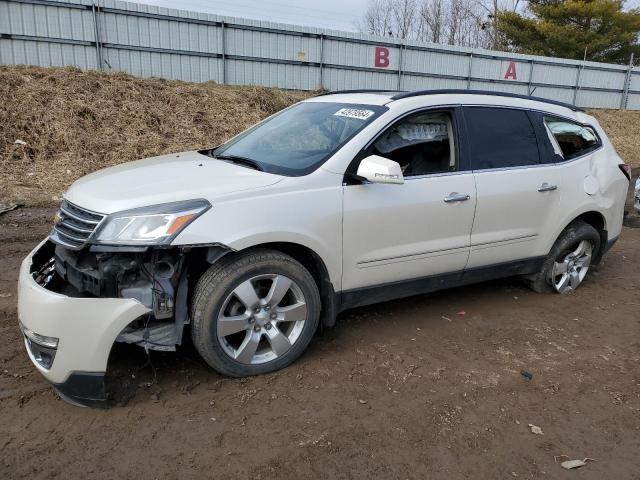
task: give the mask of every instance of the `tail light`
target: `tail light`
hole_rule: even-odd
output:
[[[631,166],[626,164],[620,164],[619,167],[620,169],[627,178],[630,182],[631,180],[631,174],[632,176]]]

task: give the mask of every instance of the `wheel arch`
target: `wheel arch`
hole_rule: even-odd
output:
[[[321,300],[321,309],[320,322],[322,326],[333,326],[335,323],[335,318],[337,314],[337,304],[335,290],[326,265],[321,256],[309,247],[297,243],[289,242],[268,242],[251,246],[239,251],[241,252],[257,248],[264,248],[278,251],[290,256],[303,265],[311,274],[315,281],[319,291]]]
[[[228,259],[239,253],[261,248],[274,250],[290,256],[302,264],[311,274],[318,288],[321,299],[321,310],[320,323],[324,326],[334,326],[339,304],[329,269],[321,255],[307,245],[291,241],[265,241],[263,242],[252,242],[247,245],[235,245],[234,248],[221,244],[192,249],[189,253],[188,267],[190,275],[190,283],[189,290],[193,291],[195,284],[209,266],[224,259]]]
[[[607,223],[605,216],[601,212],[594,210],[587,210],[587,211],[574,215],[572,219],[565,224],[556,236],[556,240],[568,226],[577,220],[583,221],[596,229],[600,236],[600,246],[596,255],[594,256],[593,263],[597,265],[601,260],[606,251],[608,238]]]

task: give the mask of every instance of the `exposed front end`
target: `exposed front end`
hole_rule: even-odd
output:
[[[57,215],[51,236],[32,251],[21,265],[18,294],[18,313],[27,351],[34,365],[51,382],[62,397],[76,404],[97,406],[107,400],[104,383],[109,355],[114,341],[135,344],[149,350],[173,350],[181,344],[184,325],[188,322],[187,301],[189,270],[187,261],[195,255],[203,255],[201,264],[206,264],[206,254],[211,250],[169,246],[170,238],[157,245],[135,242],[135,237],[153,229],[171,228],[163,225],[181,217],[174,213],[131,213],[108,216],[89,211],[65,201]],[[120,234],[134,228],[132,244],[106,244],[96,240],[106,228],[109,235]]]
[[[99,405],[106,401],[104,381],[110,349],[121,331],[137,318],[148,314],[149,309],[137,300],[121,298],[98,298],[66,295],[55,289],[56,274],[53,262],[55,245],[48,240],[43,242],[23,261],[19,275],[18,313],[27,351],[33,363],[64,398],[81,405]]]

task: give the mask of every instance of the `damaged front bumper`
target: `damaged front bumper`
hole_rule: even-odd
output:
[[[63,398],[77,405],[98,406],[106,401],[104,378],[111,348],[119,334],[134,320],[149,313],[150,309],[137,300],[129,298],[95,298],[71,297],[49,290],[35,281],[34,274],[39,265],[34,265],[34,256],[40,264],[44,255],[48,255],[50,245],[46,239],[28,255],[21,265],[18,292],[18,314],[25,338],[25,345],[32,362]]]

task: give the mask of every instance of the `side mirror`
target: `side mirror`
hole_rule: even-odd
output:
[[[373,183],[386,184],[404,184],[404,179],[400,165],[396,162],[377,155],[372,155],[365,158],[361,161],[357,171],[357,175]]]

